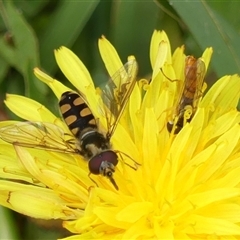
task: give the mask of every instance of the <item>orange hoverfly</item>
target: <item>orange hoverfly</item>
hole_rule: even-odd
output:
[[[174,120],[167,123],[167,128],[169,132],[172,132],[173,127],[175,127],[174,134],[177,134],[183,127],[186,121],[190,122],[196,112],[199,101],[202,95],[202,87],[204,82],[204,78],[206,71],[204,60],[200,58],[197,59],[192,56],[187,56],[185,60],[185,81],[181,90],[180,96],[175,110],[174,115],[178,117],[177,123],[174,123]],[[191,109],[191,115],[185,120],[185,113],[187,109]]]
[[[106,135],[103,135],[100,131],[97,122],[84,97],[83,93],[78,93],[71,91],[63,93],[59,102],[60,111],[65,122],[75,138],[66,140],[66,135],[61,128],[51,123],[33,122],[24,122],[10,125],[0,128],[0,138],[7,142],[16,145],[32,148],[44,149],[50,151],[79,154],[88,160],[89,174],[90,179],[96,184],[96,183],[90,176],[91,174],[102,175],[108,178],[117,191],[118,187],[113,177],[113,173],[115,172],[115,168],[118,163],[118,151],[111,150],[110,140],[115,130],[123,112],[136,82],[136,78],[138,67],[137,63],[135,59],[130,59],[122,68],[118,70],[102,89],[102,98],[104,105],[104,110],[108,128]],[[129,157],[135,163],[134,167],[125,162],[125,164],[136,170],[139,164]]]

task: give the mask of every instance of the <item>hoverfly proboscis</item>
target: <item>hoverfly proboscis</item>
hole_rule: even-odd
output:
[[[12,144],[30,148],[45,149],[43,150],[75,154],[79,154],[88,160],[89,176],[92,181],[97,184],[90,176],[91,174],[102,175],[108,178],[117,191],[118,187],[113,177],[113,174],[118,163],[118,155],[119,151],[112,150],[110,140],[115,130],[125,108],[136,82],[136,77],[138,69],[138,65],[135,59],[131,59],[113,75],[102,89],[101,95],[104,105],[104,109],[107,125],[107,131],[106,135],[102,134],[97,123],[98,123],[84,98],[84,94],[71,91],[64,92],[61,97],[59,103],[60,112],[69,129],[72,133],[74,137],[66,139],[66,135],[62,129],[55,124],[43,122],[22,122],[5,126],[0,128],[0,138],[5,141]],[[131,158],[135,166],[140,165]],[[138,168],[126,164],[136,170]]]
[[[182,129],[186,122],[190,122],[194,115],[197,109],[199,101],[202,95],[202,89],[205,75],[206,71],[205,64],[202,58],[197,59],[192,56],[187,56],[185,60],[185,80],[181,89],[174,113],[174,120],[167,122],[167,128],[169,132],[173,132],[172,131],[174,127],[174,134],[176,134]],[[177,118],[176,120],[175,122],[175,118]]]

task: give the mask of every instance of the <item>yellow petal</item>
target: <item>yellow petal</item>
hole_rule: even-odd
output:
[[[212,106],[214,106],[214,108],[218,110],[216,114],[218,114],[219,117],[227,111],[231,110],[237,106],[239,100],[240,94],[240,78],[237,74],[232,76],[225,76],[218,80],[205,95],[202,101],[199,105],[202,107],[210,108],[209,111],[211,111]]]
[[[238,225],[225,220],[214,218],[210,218],[204,217],[197,215],[192,215],[187,221],[189,226],[184,229],[185,232],[189,234],[206,234],[215,235],[217,232],[217,235],[240,235],[240,228]]]
[[[8,108],[18,116],[24,119],[31,121],[38,121],[55,122],[57,119],[57,117],[49,111],[46,107],[31,99],[18,95],[11,94],[7,94],[6,99],[5,101],[4,101]]]
[[[153,33],[151,40],[150,47],[150,60],[152,68],[153,70],[155,65],[158,53],[160,41],[161,43],[162,41],[167,43],[168,47],[167,55],[166,60],[168,64],[170,64],[172,63],[171,52],[171,48],[169,42],[169,40],[165,32],[163,31],[156,31],[156,29]]]
[[[160,70],[164,64],[165,63],[169,48],[168,50],[168,43],[164,41],[161,41],[159,44],[159,49],[158,47],[157,53],[156,60],[154,64],[153,69],[152,79],[154,79],[156,76],[160,71]]]
[[[152,210],[153,212],[153,204],[149,202],[137,202],[130,204],[126,207],[120,211],[118,213],[116,216],[117,220],[122,221],[127,221],[131,223],[133,223],[138,220],[143,216],[149,214]],[[135,212],[134,216],[133,214],[132,216],[132,212]]]
[[[66,86],[61,83],[55,79],[54,79],[45,73],[43,72],[38,68],[34,68],[34,73],[38,79],[45,83],[51,88],[55,95],[56,95],[57,99],[61,99],[60,98],[62,94],[63,93],[67,91],[71,91],[71,89],[66,87]]]
[[[206,49],[202,55],[202,57],[204,60],[205,65],[206,69],[207,72],[207,70],[209,65],[213,52],[213,48],[211,47],[207,48]]]
[[[98,44],[100,53],[103,61],[108,72],[111,78],[123,65],[117,53],[117,52],[111,43],[103,36],[99,39]]]
[[[47,219],[73,219],[77,217],[77,211],[70,208],[66,207],[66,203],[61,199],[50,189],[46,189],[33,186],[29,185],[25,185],[13,182],[1,181],[0,184],[0,204],[22,214],[36,218]],[[9,190],[3,190],[7,188]]]
[[[70,50],[67,48],[62,46],[57,50],[54,51],[57,63],[63,73],[66,77],[75,87],[77,89],[81,92],[85,93],[87,88],[88,90],[89,91],[95,91],[94,85],[90,75],[87,69],[77,56]]]
[[[173,56],[173,67],[175,71],[176,75],[176,79],[181,80],[183,81],[185,78],[185,73],[184,69],[185,65],[185,59],[186,57],[184,53],[184,46],[181,46],[174,51]]]

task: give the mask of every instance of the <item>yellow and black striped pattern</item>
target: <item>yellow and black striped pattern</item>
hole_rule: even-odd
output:
[[[79,136],[84,129],[89,127],[92,128],[97,128],[96,122],[94,117],[90,109],[87,105],[82,97],[78,94],[77,93],[68,91],[63,93],[59,102],[60,110],[63,117],[66,123],[73,134],[74,136],[79,137]]]

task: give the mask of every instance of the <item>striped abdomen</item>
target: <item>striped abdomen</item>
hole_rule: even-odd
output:
[[[82,131],[86,128],[97,128],[96,122],[94,116],[82,97],[78,94],[77,93],[68,91],[63,93],[59,102],[59,105],[61,113],[66,123],[73,134],[74,136],[79,137]]]

